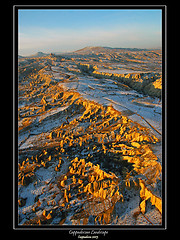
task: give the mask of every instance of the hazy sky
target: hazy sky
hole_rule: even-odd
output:
[[[18,30],[19,34],[18,41],[20,55],[28,55],[33,54],[39,51],[50,53],[51,52],[60,52],[76,50],[88,46],[98,46],[144,48],[160,48],[162,39],[162,20],[161,22],[162,15],[161,10],[135,10],[137,9],[129,10],[108,10],[104,9],[100,10],[82,10],[74,9],[62,10],[64,9],[49,10],[41,9],[43,10],[18,9]]]

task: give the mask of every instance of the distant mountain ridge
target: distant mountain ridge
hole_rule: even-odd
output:
[[[38,52],[36,53],[31,55],[25,56],[18,55],[19,60],[21,58],[27,58],[38,57],[42,57],[50,55],[48,54],[50,53]]]
[[[48,53],[38,52],[34,54],[28,57],[41,57],[49,55]]]
[[[152,49],[134,48],[116,48],[104,46],[88,46],[74,51],[64,52],[52,52],[53,54],[58,55],[70,55],[74,54],[87,55],[99,53],[109,53],[109,54],[114,52],[115,51],[125,51],[129,50],[134,51],[147,51],[154,50],[156,49]],[[18,58],[29,57],[27,58],[36,57],[42,57],[50,55],[52,53],[45,53],[40,51],[32,55],[26,56],[24,56],[18,55]]]
[[[86,54],[99,53],[108,52],[110,49],[110,51],[114,48],[106,47],[97,46],[93,47],[89,46],[87,47],[85,47],[81,49],[74,51],[71,53],[80,54]]]
[[[71,52],[68,53],[71,54],[80,54],[85,55],[85,54],[102,53],[111,53],[115,51],[124,51],[128,50],[135,51],[147,51],[145,50],[149,51],[153,49],[151,49],[131,48],[121,48],[105,47],[97,46],[93,47],[89,46],[87,47],[85,47],[81,49]]]

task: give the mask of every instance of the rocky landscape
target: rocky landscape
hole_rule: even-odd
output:
[[[118,49],[98,47],[88,47],[74,52],[63,54],[47,54],[39,53],[33,56],[18,58],[18,170],[18,225],[139,225],[162,225],[162,130],[162,107],[161,96],[162,84],[161,61],[161,50],[125,49]]]

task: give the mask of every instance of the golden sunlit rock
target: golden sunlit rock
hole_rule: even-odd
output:
[[[127,73],[115,73],[114,69],[121,71],[121,66],[117,68],[115,59],[125,58],[124,64],[130,63],[142,57],[146,59],[145,52],[151,56],[152,52],[143,50],[134,54],[127,50],[126,51],[134,57],[128,60],[127,55],[122,51],[120,55],[115,51],[113,55],[95,52],[94,57],[98,57],[98,62],[90,56],[81,58],[76,54],[72,56],[50,55],[38,58],[24,58],[19,62],[18,131],[19,135],[18,140],[18,199],[19,223],[26,225],[71,225],[95,225],[109,224],[124,225],[133,225],[144,224],[142,217],[149,224],[160,224],[162,211],[161,186],[162,171],[161,146],[161,130],[159,126],[162,83],[162,77],[160,73],[142,71]],[[151,213],[154,219],[147,220]],[[113,63],[109,59],[113,59]]]

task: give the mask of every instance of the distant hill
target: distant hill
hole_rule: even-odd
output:
[[[96,47],[92,47],[88,46],[88,47],[83,48],[73,52],[73,53],[78,54],[87,54],[98,53],[102,52],[100,53],[105,52],[109,52],[107,51],[112,48],[107,47],[102,47],[98,46]]]
[[[78,54],[82,55],[100,53],[105,53],[110,54],[114,52],[115,51],[128,51],[126,50],[135,51],[142,51],[146,50],[149,51],[149,49],[132,48],[119,48],[105,47],[97,46],[93,47],[90,46],[83,48],[72,52],[68,54]]]
[[[39,57],[48,56],[49,54],[41,52],[38,52],[34,54],[27,57]]]
[[[25,58],[23,56],[19,55],[18,54],[18,59]]]
[[[162,51],[159,49],[152,49],[134,48],[116,48],[104,46],[88,46],[81,49],[79,49],[75,51],[59,52],[55,52],[51,53],[52,54],[57,55],[88,55],[104,53],[107,54],[112,54],[115,52],[136,51],[148,51],[153,50],[151,51],[157,50]],[[28,56],[24,56],[18,55],[18,59],[23,58],[43,57],[50,55],[51,54],[50,53],[45,53],[40,51],[32,55]]]

